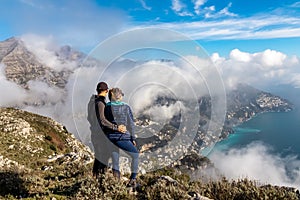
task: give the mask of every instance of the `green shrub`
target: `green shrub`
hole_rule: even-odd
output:
[[[57,152],[57,150],[56,146],[55,146],[52,144],[50,144],[49,148],[54,151]]]
[[[51,141],[52,139],[53,138],[49,135],[46,135],[45,138],[46,140]]]

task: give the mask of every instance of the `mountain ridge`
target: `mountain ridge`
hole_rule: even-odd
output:
[[[0,62],[5,65],[4,71],[7,79],[14,82],[23,87],[26,88],[28,87],[28,82],[33,80],[37,81],[41,81],[46,83],[50,86],[55,86],[60,88],[64,88],[70,75],[73,72],[67,68],[58,69],[54,69],[41,62],[41,60],[32,52],[27,48],[23,41],[19,38],[12,37],[0,43]],[[63,64],[67,62],[75,61],[79,66],[79,62],[83,59],[84,55],[83,54],[73,50],[70,46],[63,46],[54,53],[53,57],[57,59],[59,63]]]

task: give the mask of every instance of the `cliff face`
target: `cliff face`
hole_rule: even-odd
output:
[[[45,82],[50,86],[55,86],[60,88],[64,88],[67,82],[68,78],[72,71],[66,68],[58,69],[54,69],[49,66],[38,58],[35,54],[28,50],[28,49],[22,40],[15,38],[10,38],[0,43],[0,62],[5,65],[5,74],[7,79],[16,83],[26,88],[28,83],[28,81],[32,80]],[[79,65],[79,62],[83,59],[84,55],[83,54],[73,50],[69,46],[65,46],[55,51],[53,57],[57,59],[59,64],[63,64],[68,62],[72,62]]]

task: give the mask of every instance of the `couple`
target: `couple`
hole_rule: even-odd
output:
[[[88,120],[90,123],[91,137],[95,153],[95,159],[93,169],[93,174],[97,176],[98,173],[104,173],[107,166],[109,157],[112,157],[113,166],[112,167],[114,176],[120,178],[119,163],[119,149],[121,149],[131,156],[132,160],[131,165],[131,174],[129,184],[130,187],[136,184],[136,178],[138,171],[138,162],[139,154],[136,145],[134,130],[134,124],[133,115],[130,107],[122,101],[124,95],[121,89],[117,88],[108,89],[108,85],[104,82],[99,82],[96,89],[98,94],[91,97],[88,107]],[[107,104],[105,100],[108,93],[109,101]]]

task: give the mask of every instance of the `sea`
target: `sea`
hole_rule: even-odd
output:
[[[233,148],[237,149],[241,149],[254,142],[258,142],[262,143],[270,149],[271,153],[284,157],[292,155],[300,159],[300,88],[295,88],[288,85],[281,85],[272,88],[264,89],[264,91],[277,95],[288,100],[294,105],[294,109],[289,112],[276,112],[262,113],[243,123],[235,127],[234,128],[234,133],[229,136],[228,138],[216,143],[210,154],[216,151],[226,152]]]

